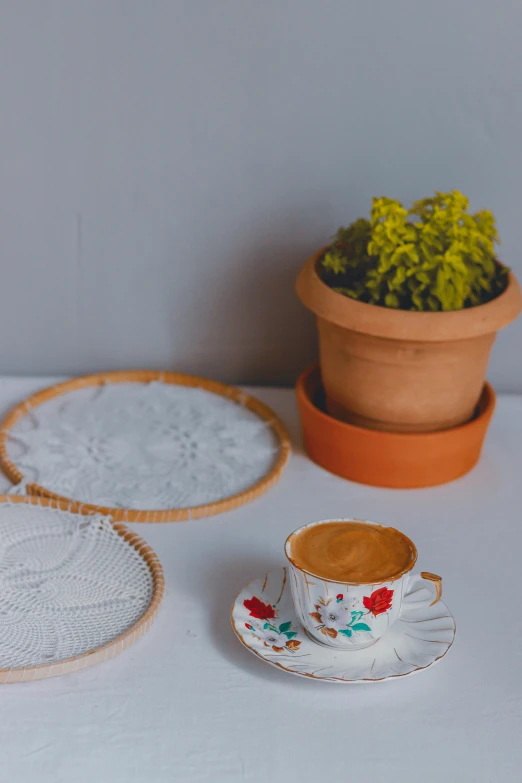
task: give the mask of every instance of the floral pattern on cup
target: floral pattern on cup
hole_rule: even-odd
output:
[[[361,621],[364,616],[372,613],[374,617],[389,610],[392,605],[393,590],[384,587],[375,591],[369,596],[363,597],[363,606],[369,611],[356,610],[347,606],[342,593],[337,594],[335,598],[318,597],[318,603],[314,605],[316,611],[309,614],[318,624],[317,628],[322,634],[334,639],[340,634],[350,638],[354,632],[369,632],[372,628],[366,623]]]
[[[275,605],[265,604],[258,598],[254,596],[250,599],[245,599],[243,603],[246,609],[248,609],[251,616],[259,620],[265,620],[265,623],[245,623],[245,627],[253,633],[251,634],[265,644],[264,646],[272,648],[274,652],[280,653],[285,651],[290,652],[294,652],[300,647],[301,642],[295,638],[298,632],[292,625],[291,620],[277,625],[269,620],[275,621],[277,617],[278,612]]]
[[[363,605],[375,617],[387,611],[391,608],[393,595],[394,591],[389,589],[386,587],[382,587],[372,593],[371,596],[363,598]]]

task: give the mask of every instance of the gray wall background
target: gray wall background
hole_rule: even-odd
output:
[[[294,297],[293,282],[304,259],[342,224],[368,212],[372,195],[388,195],[408,201],[454,187],[470,196],[472,209],[487,207],[495,212],[502,240],[500,257],[522,276],[520,249],[522,170],[522,3],[518,0],[392,0],[6,0],[0,0],[0,251],[2,296],[0,302],[0,373],[76,373],[129,367],[172,368],[236,382],[289,383],[316,356],[314,321]],[[499,390],[522,391],[522,319],[498,337],[489,376]]]

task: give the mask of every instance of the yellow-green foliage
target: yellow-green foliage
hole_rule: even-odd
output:
[[[495,262],[494,244],[499,241],[493,214],[487,210],[468,214],[468,199],[456,190],[449,193],[436,193],[434,197],[415,202],[409,212],[397,201],[386,198],[373,198],[370,221],[359,218],[347,228],[341,227],[321,260],[323,280],[335,290],[352,298],[381,306],[420,311],[456,310],[481,304],[495,297],[505,288],[507,271]]]

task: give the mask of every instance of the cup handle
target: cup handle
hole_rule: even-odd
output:
[[[423,587],[427,588],[429,586],[424,583],[428,582],[430,588],[433,588],[434,592],[434,600],[429,605],[431,606],[438,602],[442,595],[442,578],[435,574],[423,571],[419,574],[415,574],[411,575],[408,584],[406,595],[411,595],[412,592],[416,591],[411,589],[415,584],[415,582],[420,582],[419,589]],[[420,603],[424,603],[424,601],[409,601],[408,604]]]
[[[439,576],[430,572],[421,572],[420,574],[421,578],[430,582],[435,586],[435,597],[429,606],[433,605],[439,601],[442,595],[442,578]]]

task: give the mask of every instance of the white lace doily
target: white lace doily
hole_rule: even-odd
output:
[[[144,616],[151,604],[155,588],[153,575],[147,561],[113,526],[108,518],[100,515],[84,516],[50,507],[31,504],[29,499],[17,499],[18,503],[0,501],[0,669],[4,670],[55,664],[97,650],[128,631]],[[55,666],[53,674],[61,673]]]
[[[34,407],[28,402],[27,413],[7,431],[7,457],[23,476],[25,484],[35,483],[54,494],[83,503],[115,509],[154,510],[194,508],[216,503],[249,490],[270,473],[281,458],[282,445],[271,422],[236,401],[204,389],[159,382],[144,383],[108,383],[67,392]]]

